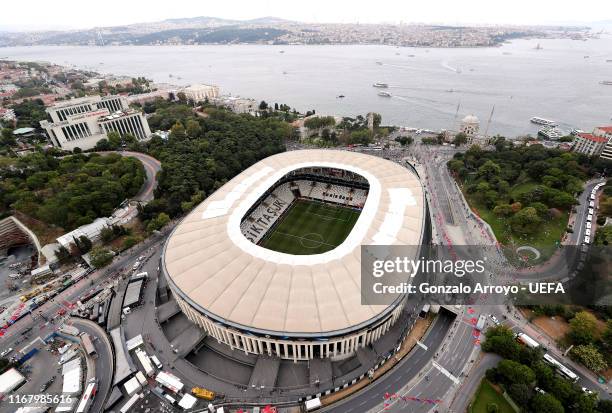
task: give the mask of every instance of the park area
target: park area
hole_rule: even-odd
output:
[[[501,413],[515,413],[515,411],[509,403],[505,399],[501,393],[488,380],[484,379],[481,383],[479,388],[468,410],[469,413],[488,413],[492,412]]]
[[[541,256],[536,261],[533,256],[522,257],[530,260],[530,264],[546,261],[556,250],[556,246],[561,241],[565,234],[568,225],[569,215],[568,211],[558,211],[557,215],[552,216],[548,219],[541,222],[538,226],[538,230],[528,235],[519,235],[512,231],[510,217],[500,216],[494,213],[492,209],[487,208],[483,203],[478,200],[478,194],[465,193],[466,198],[475,214],[488,223],[491,227],[497,240],[503,245],[510,248],[506,253],[511,259],[515,254],[517,248],[523,246],[532,246],[540,252]],[[523,193],[533,189],[536,184],[528,183],[517,185],[510,190],[510,197],[517,199]]]

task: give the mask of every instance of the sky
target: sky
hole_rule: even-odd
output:
[[[6,4],[0,16],[0,30],[13,30],[79,29],[100,26],[108,26],[164,20],[168,18],[207,16],[241,20],[267,16],[271,16],[306,22],[373,23],[434,23],[457,24],[567,24],[595,22],[612,19],[612,0],[384,0],[309,0],[305,1],[277,0],[229,0],[223,1],[201,0],[106,0],[99,2],[76,0],[5,0]]]

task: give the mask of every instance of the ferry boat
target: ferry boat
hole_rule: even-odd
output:
[[[546,126],[544,127],[538,131],[538,135],[539,135],[547,139],[554,140],[556,140],[564,136],[564,132],[559,129],[553,126]]]
[[[387,92],[382,91],[378,93],[378,96],[385,97],[389,97],[393,96],[391,94]]]
[[[600,84],[605,85],[612,85],[612,81],[603,80],[605,81],[601,81]]]
[[[538,117],[532,117],[530,120],[532,123],[540,125],[551,126],[557,126],[557,123],[551,120],[546,119]]]
[[[387,83],[377,82],[372,85],[372,86],[376,88],[388,88],[389,85]]]

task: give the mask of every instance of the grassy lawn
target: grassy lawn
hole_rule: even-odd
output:
[[[261,246],[275,251],[297,255],[306,255],[319,254],[333,249],[342,243],[351,231],[361,212],[347,207],[325,204],[320,202],[299,200],[294,203],[286,213],[281,222],[260,242]]]
[[[542,255],[539,261],[546,261],[555,251],[556,242],[561,240],[567,227],[569,216],[569,212],[564,212],[557,218],[551,219],[542,223],[537,232],[530,236],[524,237],[519,237],[511,232],[506,218],[497,216],[484,205],[476,200],[473,194],[468,194],[464,192],[466,198],[472,209],[476,213],[491,226],[497,240],[505,246],[512,246],[515,248],[520,246],[527,245],[534,247],[540,251]],[[513,187],[510,192],[512,198],[516,199],[519,195],[532,189],[536,184],[530,182],[526,182]]]
[[[485,379],[481,382],[474,399],[468,410],[469,413],[487,413],[487,407],[491,404],[496,404],[498,408],[498,413],[516,413],[510,405],[496,389],[492,386],[490,382]]]

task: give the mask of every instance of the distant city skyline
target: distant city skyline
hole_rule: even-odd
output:
[[[171,18],[206,16],[230,19],[245,20],[267,16],[312,23],[432,23],[455,24],[507,24],[530,25],[565,24],[585,24],[612,19],[612,3],[607,0],[589,0],[585,2],[562,3],[550,0],[531,1],[527,0],[518,0],[511,2],[493,2],[485,0],[473,0],[468,3],[449,0],[433,0],[415,5],[410,2],[398,2],[394,0],[379,0],[376,4],[366,0],[342,1],[312,0],[297,7],[295,3],[277,0],[218,2],[211,3],[192,0],[183,0],[178,8],[176,3],[166,2],[127,2],[116,0],[107,0],[103,6],[89,8],[74,0],[56,0],[52,2],[38,2],[34,14],[31,3],[11,1],[10,11],[0,16],[0,30],[12,31],[84,29],[94,27],[123,25],[158,21]]]

